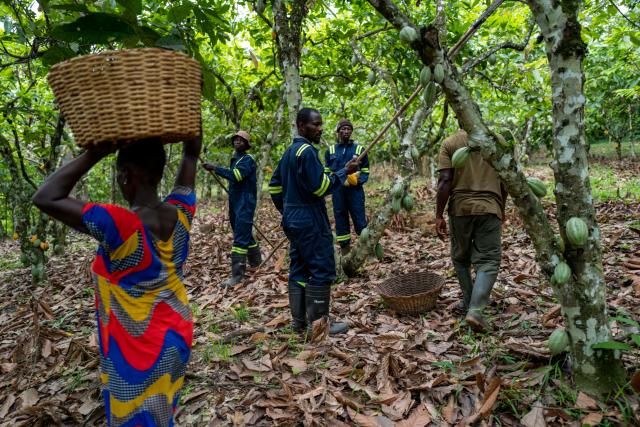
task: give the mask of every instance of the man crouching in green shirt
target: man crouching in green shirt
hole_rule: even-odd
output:
[[[507,194],[504,187],[492,166],[484,160],[479,152],[472,152],[463,167],[453,169],[452,157],[457,149],[467,146],[468,137],[465,131],[461,130],[443,141],[440,149],[438,166],[439,176],[436,209],[436,233],[443,242],[447,234],[447,226],[442,214],[448,202],[449,225],[451,229],[451,256],[462,292],[463,299],[459,307],[467,311],[465,320],[475,332],[486,332],[490,327],[483,315],[483,310],[488,303],[492,289],[497,277],[501,260],[501,227],[504,214],[504,206]],[[476,275],[474,284],[471,274],[471,266],[473,265]]]

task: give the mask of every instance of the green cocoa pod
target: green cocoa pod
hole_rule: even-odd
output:
[[[39,265],[34,265],[32,268],[32,276],[38,280],[42,279],[44,276],[44,268],[42,264],[37,264]]]
[[[527,177],[527,182],[533,193],[539,198],[546,196],[547,192],[547,188],[545,183],[539,179],[532,177],[528,178]]]
[[[570,267],[564,262],[559,262],[554,269],[554,273],[553,278],[555,282],[560,285],[566,284],[571,278],[572,273]]]
[[[564,328],[557,328],[550,336],[548,342],[548,346],[550,351],[553,356],[562,352],[568,347],[569,343],[569,338],[567,333]]]
[[[489,64],[494,65],[496,63],[497,59],[495,55],[493,54],[491,54],[487,59]]]
[[[267,134],[266,137],[266,141],[272,141],[273,137],[273,135],[271,132]]]
[[[394,199],[398,199],[402,196],[403,192],[403,187],[401,183],[395,183],[391,190],[391,194]]]
[[[565,231],[570,244],[576,247],[581,247],[585,245],[587,241],[588,237],[588,228],[586,223],[580,218],[576,217],[572,217],[567,221]]]
[[[411,149],[411,156],[414,161],[418,161],[420,157],[420,154],[418,149],[414,146],[412,146]]]
[[[417,40],[418,36],[417,32],[413,27],[409,26],[404,26],[401,30],[399,34],[400,39],[404,42],[407,43],[411,43]]]
[[[374,85],[376,83],[377,79],[376,73],[372,70],[368,73],[367,78],[367,79],[370,85]]]
[[[36,239],[33,243],[33,246],[37,248],[39,247],[42,242],[40,239]]]
[[[455,168],[462,168],[468,159],[471,152],[469,147],[462,147],[455,151],[452,157],[452,166]]]
[[[370,234],[368,228],[365,227],[361,232],[359,238],[363,240],[363,242],[365,242],[369,240]]]
[[[412,197],[408,194],[402,199],[402,207],[407,211],[411,211],[414,207],[414,201]]]
[[[382,261],[384,258],[384,250],[383,246],[379,243],[377,243],[375,247],[375,254],[378,259],[378,260]]]
[[[420,83],[424,88],[428,85],[431,80],[431,72],[430,67],[426,66],[424,67],[423,67],[420,73]]]
[[[401,203],[402,203],[400,198],[394,198],[391,205],[392,209],[392,212],[395,214],[399,213],[401,209]]]
[[[430,81],[424,89],[423,94],[423,99],[424,103],[428,106],[432,104],[435,98],[436,92],[436,87],[434,83]]]
[[[433,72],[435,82],[439,84],[443,83],[444,77],[444,70],[441,64],[436,64],[434,68],[434,74]]]

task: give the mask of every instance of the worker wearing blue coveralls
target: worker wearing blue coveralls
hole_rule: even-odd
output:
[[[298,134],[281,158],[269,184],[269,190],[275,206],[283,214],[282,225],[286,235],[290,242],[290,267],[288,288],[290,309],[292,314],[292,329],[299,333],[311,330],[313,321],[329,315],[331,285],[336,276],[333,242],[333,238],[325,204],[324,197],[343,185],[348,175],[357,171],[358,164],[356,160],[348,161],[343,168],[331,173],[326,173],[319,157],[317,149],[314,145],[319,143],[322,132],[322,117],[316,109],[302,108],[296,118]],[[330,328],[330,334],[343,333],[349,328],[345,323],[333,323]]]
[[[367,225],[365,210],[365,196],[363,185],[368,181],[369,173],[369,163],[368,156],[364,155],[359,173],[349,176],[343,187],[336,189],[332,195],[336,232],[336,239],[340,246],[343,254],[349,253],[351,236],[349,218],[350,215],[357,236]],[[330,147],[325,153],[325,172],[334,172],[340,169],[354,156],[359,156],[364,151],[364,147],[350,140],[353,129],[352,123],[346,119],[341,119],[336,129],[338,142]]]
[[[221,284],[222,287],[233,286],[242,282],[245,273],[247,256],[251,267],[257,267],[261,262],[261,255],[259,247],[252,234],[254,213],[256,208],[256,164],[252,156],[246,152],[250,147],[250,135],[244,131],[239,131],[232,136],[232,141],[235,151],[230,163],[230,168],[228,169],[207,163],[203,165],[205,169],[212,171],[229,181],[229,215],[234,237],[231,254],[232,276]]]

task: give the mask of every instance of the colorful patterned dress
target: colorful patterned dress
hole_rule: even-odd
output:
[[[178,187],[164,200],[177,208],[178,218],[171,237],[165,242],[153,236],[135,213],[120,206],[88,203],[83,212],[83,222],[90,234],[100,242],[92,268],[95,288],[95,299],[100,351],[100,369],[108,425],[113,426],[172,426],[187,363],[189,359],[193,333],[193,321],[183,280],[182,266],[188,256],[189,231],[195,211],[195,193],[187,187]]]

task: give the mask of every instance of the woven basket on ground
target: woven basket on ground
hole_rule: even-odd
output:
[[[201,72],[199,63],[181,53],[155,48],[144,48],[119,51],[112,51],[74,58],[52,66],[48,79],[63,115],[73,132],[76,142],[82,146],[118,141],[123,142],[158,136],[164,142],[174,142],[199,136],[200,130]]]
[[[437,299],[446,279],[432,272],[412,272],[391,278],[377,286],[379,292],[386,303],[395,311],[402,314],[417,314],[431,309],[435,306]]]

